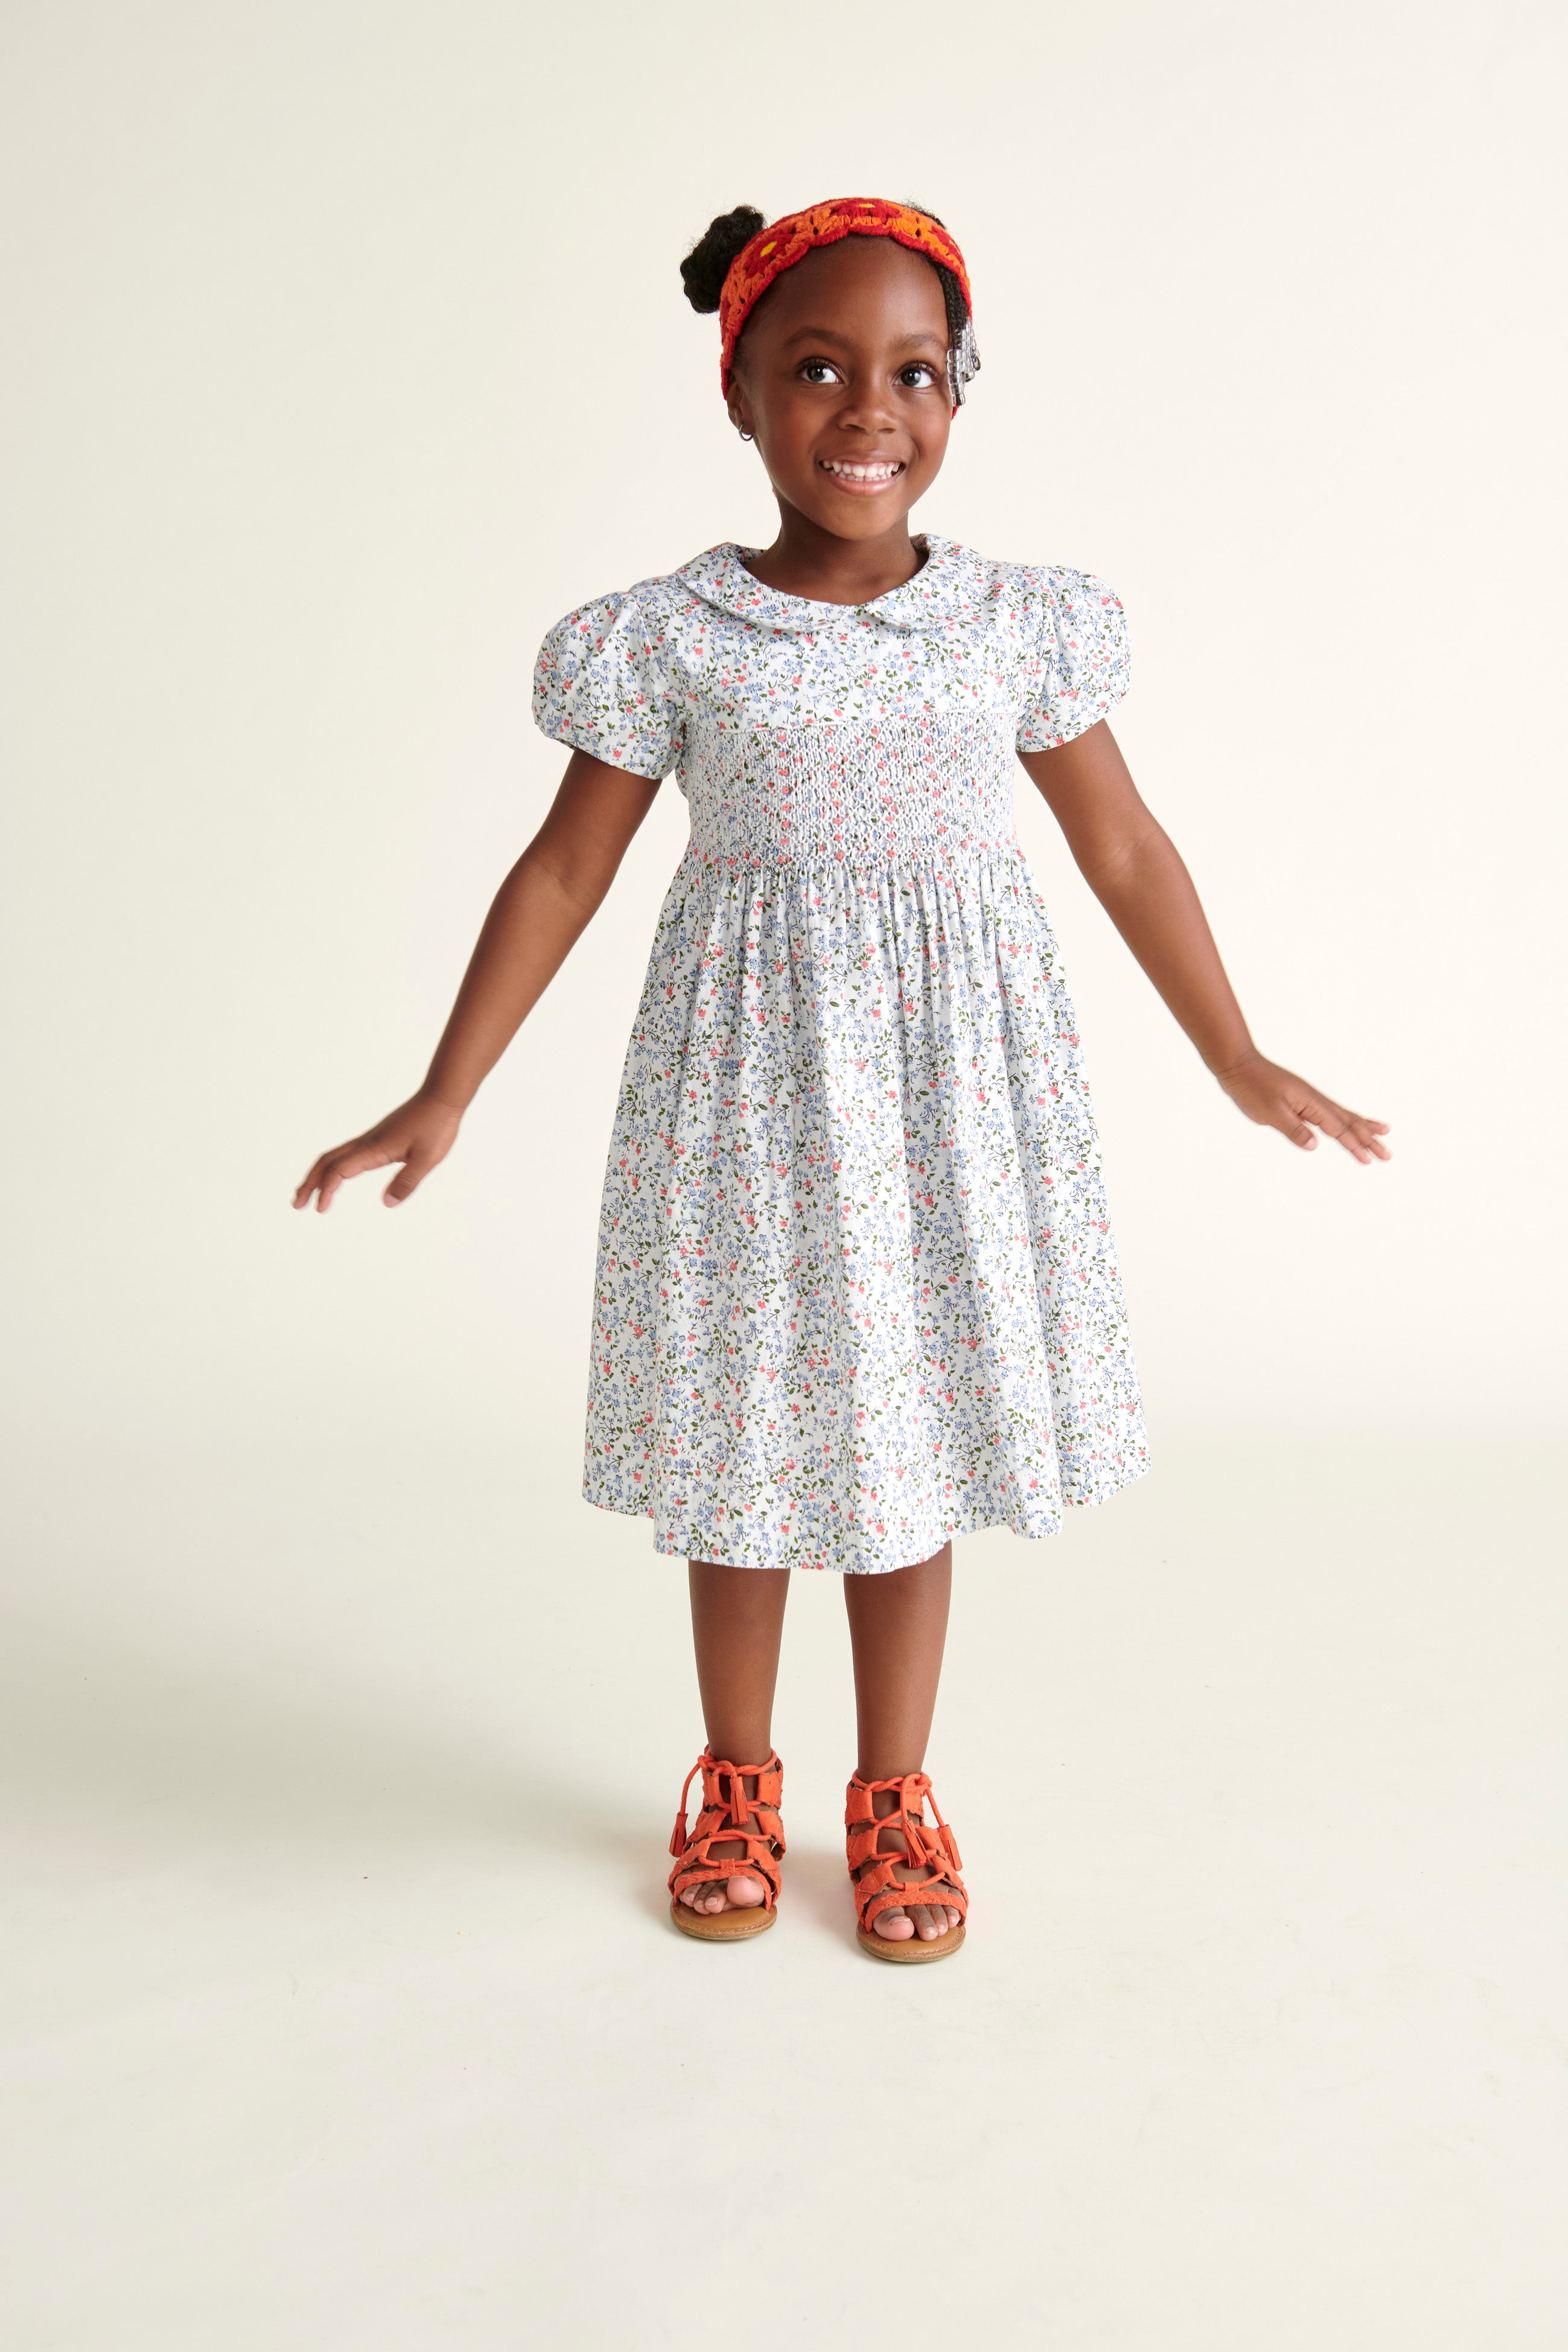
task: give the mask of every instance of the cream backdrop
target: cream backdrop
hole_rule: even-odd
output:
[[[1561,923],[1563,12],[1527,5],[910,5],[893,12],[426,0],[9,0],[0,14],[5,813],[7,1563],[0,1603],[0,2022],[6,2352],[683,2352],[704,2333],[861,2352],[868,2326],[1058,2352],[1542,2352],[1567,2342],[1561,2242]],[[1093,566],[1126,600],[1136,681],[1117,731],[1194,870],[1262,1043],[1395,1128],[1391,1168],[1300,1156],[1231,1112],[1112,935],[1020,774],[1020,814],[1079,996],[1149,1405],[1157,1475],[1042,1549],[995,1533],[964,1545],[932,1765],[976,1895],[968,1948],[951,1969],[875,1969],[854,1948],[840,1836],[852,1702],[835,1580],[797,1579],[780,1688],[790,1845],[779,1931],[725,1956],[677,1937],[663,1913],[663,1842],[698,1725],[678,1566],[576,1496],[596,1198],[621,1055],[684,804],[664,793],[604,914],[482,1097],[455,1157],[395,1215],[363,1185],[325,1220],[289,1213],[302,1169],[417,1081],[489,894],[543,812],[563,762],[527,708],[540,635],[574,601],[772,528],[762,480],[716,396],[716,329],[684,306],[675,265],[715,209],[909,192],[951,220],[973,265],[984,366],[922,520],[994,554]]]
[[[952,222],[971,257],[984,368],[921,520],[995,554],[1092,566],[1117,585],[1131,616],[1136,684],[1117,726],[1147,794],[1188,856],[1261,1043],[1395,1129],[1391,1169],[1298,1158],[1222,1101],[1090,901],[1021,775],[1022,817],[1080,1000],[1153,1425],[1450,1428],[1468,1444],[1548,1422],[1562,1398],[1553,1197],[1563,1136],[1558,953],[1562,558],[1552,61],[1562,21],[1547,7],[908,7],[873,28],[836,12],[444,5],[17,5],[6,27],[8,747],[13,1408],[24,1431],[81,1446],[301,1423],[531,1437],[574,1480],[596,1193],[619,1062],[658,897],[679,852],[685,809],[668,786],[600,920],[474,1111],[457,1156],[393,1222],[365,1185],[325,1223],[289,1218],[286,1194],[310,1157],[400,1099],[418,1077],[489,892],[542,813],[562,761],[529,723],[530,667],[542,630],[573,602],[772,528],[758,463],[728,429],[715,387],[716,330],[682,301],[675,264],[712,212],[746,198],[773,213],[835,191],[912,193]]]

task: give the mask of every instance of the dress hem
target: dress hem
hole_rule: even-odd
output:
[[[885,1566],[871,1564],[852,1567],[796,1559],[728,1560],[716,1558],[710,1549],[693,1550],[656,1528],[653,1549],[659,1556],[701,1559],[708,1564],[771,1570],[784,1569],[811,1572],[868,1575],[890,1574],[931,1557],[953,1538],[1004,1528],[1029,1541],[1045,1541],[1061,1532],[1063,1510],[1090,1508],[1110,1501],[1150,1474],[1148,1460],[1130,1467],[1089,1496],[1061,1496],[1061,1509],[1048,1524],[1031,1527],[1001,1509],[984,1509],[973,1516],[961,1516],[939,1536],[931,1551],[911,1561],[901,1560]],[[584,1482],[581,1498],[592,1507],[621,1517],[658,1520],[658,1506],[627,1504],[594,1493]]]

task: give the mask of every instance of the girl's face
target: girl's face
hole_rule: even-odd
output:
[[[850,236],[811,253],[777,280],[750,316],[742,337],[728,404],[732,422],[753,436],[778,499],[837,538],[865,541],[901,528],[910,508],[934,479],[944,457],[951,420],[951,398],[946,373],[947,322],[941,280],[929,262],[889,239]]]

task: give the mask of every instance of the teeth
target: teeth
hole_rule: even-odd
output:
[[[859,480],[888,480],[902,470],[901,462],[887,462],[868,464],[858,464],[847,461],[826,461],[825,469],[835,474]]]

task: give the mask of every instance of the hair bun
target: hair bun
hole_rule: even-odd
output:
[[[687,298],[694,310],[704,314],[719,310],[722,287],[731,263],[752,238],[766,226],[765,216],[753,206],[743,205],[716,217],[679,265]]]

